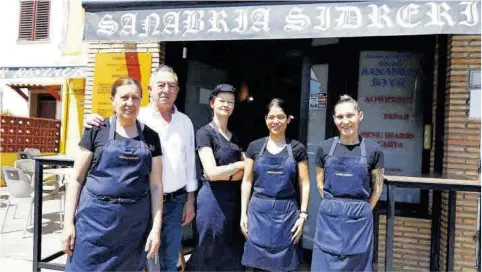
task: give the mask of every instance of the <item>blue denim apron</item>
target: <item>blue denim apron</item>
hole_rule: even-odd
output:
[[[241,261],[244,239],[240,230],[240,205],[241,185],[241,181],[217,181],[211,182],[204,178],[203,183],[197,197],[197,207],[196,224],[198,235],[198,239],[197,244],[189,261],[186,268],[189,271],[244,271]],[[215,131],[221,147],[217,150],[213,150],[215,158],[219,158],[218,163],[219,166],[226,165],[240,160],[241,156],[241,150],[229,144],[224,143],[219,132],[212,122],[211,126]]]
[[[365,144],[363,138],[360,144],[361,152],[361,157],[355,156],[347,156],[341,157],[333,155],[339,138],[335,137],[325,164],[324,172],[325,176],[324,195],[319,208],[313,253],[311,271],[372,271],[373,237],[373,222],[372,211],[369,204],[369,200],[371,192],[370,175],[368,169]]]
[[[244,253],[242,261],[243,265],[270,271],[288,271],[298,269],[302,255],[301,243],[294,244],[291,242],[292,236],[291,230],[299,217],[299,211],[294,184],[297,184],[297,178],[296,163],[294,159],[291,144],[286,145],[288,156],[281,157],[272,155],[266,151],[267,139],[254,163],[254,176],[255,180],[253,194],[248,207],[248,238],[245,244]]]
[[[114,140],[116,121],[116,115],[112,119],[108,138],[97,164],[93,166],[87,177],[80,198],[75,217],[75,223],[76,237],[73,250],[73,255],[67,259],[66,271],[140,271],[146,266],[146,254],[143,249],[148,235],[151,216],[150,199],[148,192],[152,158],[150,150],[144,142],[143,132],[138,121],[136,124],[140,141],[132,139],[120,140]]]

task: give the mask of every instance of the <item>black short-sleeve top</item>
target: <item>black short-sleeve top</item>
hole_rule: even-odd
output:
[[[111,127],[109,118],[106,118],[103,125],[99,126],[95,126],[89,129],[87,128],[85,129],[80,142],[79,146],[91,151],[94,153],[92,161],[88,171],[90,171],[93,166],[97,164],[104,146],[108,140],[109,136],[110,127]],[[144,128],[142,132],[144,137],[144,141],[147,145],[151,153],[152,157],[162,156],[160,139],[158,134],[153,130],[147,126],[144,125]],[[114,138],[116,140],[126,140],[126,138],[120,135],[116,131]],[[140,141],[140,137],[138,136],[133,139]]]
[[[290,139],[286,139],[287,144],[290,144],[293,152],[294,159],[297,163],[308,159],[308,154],[305,146],[300,142],[296,140]],[[260,153],[263,146],[266,142],[267,138],[263,137],[254,141],[250,143],[246,152],[246,157],[255,160],[257,159]],[[286,147],[282,151],[277,154],[271,154],[266,148],[264,152],[268,152],[269,155],[283,157],[288,155],[288,151]]]
[[[369,139],[363,139],[365,143],[366,152],[368,168],[369,171],[376,169],[384,168],[384,156],[383,152],[381,148],[378,144],[373,141]],[[331,138],[322,142],[317,150],[315,161],[316,166],[320,168],[324,168],[328,156],[333,143],[336,138]],[[361,156],[361,150],[360,145],[362,138],[360,137],[359,143],[352,145],[345,145],[341,143],[337,144],[333,154],[335,156]]]
[[[209,147],[212,149],[215,160],[217,166],[227,165],[241,160],[242,156],[242,149],[237,138],[233,132],[230,140],[228,140],[223,136],[217,132],[215,128],[211,124],[207,124],[199,129],[196,133],[196,145],[197,149],[204,147]],[[221,163],[222,147],[228,147],[238,152],[236,156],[222,162]]]

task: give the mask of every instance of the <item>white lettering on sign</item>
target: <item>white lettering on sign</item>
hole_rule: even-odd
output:
[[[179,12],[176,12],[172,11],[166,13],[163,18],[164,28],[162,32],[164,34],[172,35],[173,34],[175,35],[179,33]]]
[[[479,15],[477,7],[477,1],[463,1],[459,4],[461,5],[465,5],[466,6],[465,10],[460,14],[464,16],[465,16],[466,20],[460,22],[459,25],[472,26],[478,25],[479,23]]]
[[[431,19],[431,21],[424,25],[429,26],[444,26],[445,22],[451,26],[455,25],[455,23],[451,17],[448,13],[448,12],[451,8],[450,7],[447,3],[440,3],[440,4],[433,2],[431,2],[427,4],[431,6],[431,10],[427,12],[427,14]]]
[[[393,23],[392,21],[388,15],[390,11],[390,10],[386,4],[385,4],[380,7],[378,5],[372,4],[368,6],[372,9],[372,13],[368,15],[368,16],[372,22],[367,26],[369,27],[382,28],[389,27],[393,27]]]
[[[289,13],[285,18],[286,24],[284,27],[285,32],[286,31],[297,31],[302,30],[309,26],[311,23],[310,17],[303,13],[303,9],[301,8],[296,7],[292,9],[291,9]]]
[[[457,3],[445,1],[415,1],[407,3],[402,1],[393,1],[382,3],[353,3],[347,6],[341,3],[262,6],[187,9],[175,10],[139,10],[135,12],[114,11],[106,13],[93,13],[94,31],[87,27],[86,34],[87,39],[93,36],[98,39],[119,37],[133,39],[147,39],[152,36],[162,39],[173,40],[177,37],[185,37],[198,40],[213,39],[227,39],[239,37],[256,38],[262,38],[264,33],[269,33],[272,38],[292,37],[296,38],[321,36],[319,32],[323,32],[323,37],[356,36],[363,36],[373,34],[380,36],[398,34],[449,33],[480,34],[480,29],[474,28],[480,24],[480,1],[462,1]],[[211,34],[219,34],[223,36],[217,36]],[[416,28],[422,26],[427,28]],[[271,28],[271,24],[276,27]]]
[[[159,31],[161,20],[160,15],[156,13],[150,13],[145,19],[141,21],[141,29],[144,31],[138,35],[144,37],[159,35],[160,33],[160,29]]]
[[[269,14],[270,10],[266,8],[258,8],[254,10],[253,11],[251,15],[252,25],[250,30],[254,32],[263,32],[261,31],[268,32],[269,30]]]
[[[123,15],[122,14],[121,21],[120,19],[122,28],[120,31],[119,35],[124,36],[129,36],[134,35],[137,33],[136,28],[136,24],[137,14],[133,13],[127,13]]]
[[[204,30],[205,25],[203,19],[204,15],[204,11],[200,10],[195,11],[187,10],[182,13],[186,16],[186,17],[184,21],[184,28],[183,37],[187,34],[196,34]]]
[[[110,14],[105,14],[100,21],[98,26],[97,33],[97,34],[101,36],[105,35],[106,36],[110,36],[116,33],[118,29],[118,24],[114,19],[113,21],[113,16]]]
[[[247,31],[248,29],[248,14],[246,9],[237,9],[235,12],[237,15],[235,19],[235,23],[237,24],[237,27],[236,27],[231,30],[232,32],[243,33]]]
[[[421,24],[420,20],[419,22],[413,23],[413,19],[412,18],[419,13],[419,11],[420,5],[414,4],[409,4],[404,6],[397,11],[396,18],[397,23],[401,26],[407,28],[412,28],[416,26]]]
[[[222,32],[227,33],[229,30],[227,23],[225,20],[227,16],[226,12],[223,10],[219,11],[213,10],[210,11],[211,17],[209,20],[211,27],[211,28],[207,30],[208,34],[210,32],[220,33]]]
[[[336,19],[337,24],[335,28],[346,29],[355,29],[359,28],[362,24],[362,16],[361,12],[359,8],[355,6],[348,6],[344,7],[335,7],[336,11],[340,12],[338,19]]]
[[[330,11],[331,7],[327,7],[323,6],[324,7],[317,7],[316,9],[318,12],[318,16],[317,14],[316,18],[319,23],[316,25],[314,27],[315,30],[325,31],[329,29],[331,25]]]

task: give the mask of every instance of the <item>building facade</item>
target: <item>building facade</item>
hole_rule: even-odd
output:
[[[208,6],[188,1],[181,5],[167,1],[120,1],[116,2],[84,0],[86,12],[86,29],[84,38],[89,41],[87,69],[85,114],[91,113],[99,95],[94,87],[96,56],[106,53],[151,53],[151,70],[163,63],[173,66],[178,73],[181,92],[177,101],[178,108],[188,114],[197,128],[207,123],[211,117],[205,96],[215,84],[226,80],[247,94],[238,103],[231,124],[244,143],[264,135],[263,108],[270,98],[277,96],[290,102],[296,118],[288,133],[307,145],[310,158],[312,189],[309,212],[311,216],[306,227],[303,243],[308,250],[312,247],[317,207],[319,203],[314,176],[314,155],[319,142],[336,134],[332,120],[333,106],[339,95],[347,93],[357,98],[366,115],[360,129],[362,136],[376,140],[385,149],[387,174],[412,176],[429,175],[456,175],[478,180],[477,168],[480,157],[480,119],[469,119],[470,77],[481,69],[479,1],[457,2],[403,1],[336,3],[325,1],[311,3],[233,3],[221,2]],[[456,204],[448,202],[448,194],[418,189],[400,190],[395,195],[397,200],[395,226],[394,259],[393,269],[403,271],[435,270],[476,271],[476,241],[477,195],[472,193],[457,193]],[[384,270],[386,212],[381,204],[376,213],[377,222],[378,268]],[[447,234],[450,204],[456,206],[455,244],[453,265],[447,253],[449,240]]]
[[[41,148],[38,144],[47,140],[47,135],[40,140],[28,138],[24,130],[18,130],[19,135],[13,135],[2,137],[2,165],[13,166],[13,162],[17,159],[17,152],[24,147],[39,148],[43,152],[63,153],[68,150],[73,151],[80,137],[82,130],[81,121],[83,117],[84,90],[87,58],[87,43],[82,41],[82,34],[84,13],[80,1],[61,0],[57,1],[32,0],[26,1],[1,1],[0,6],[1,17],[0,22],[3,26],[0,31],[2,42],[0,53],[0,108],[3,116],[13,117],[12,122],[20,122],[18,118],[41,118],[38,122],[44,119],[59,120],[61,127],[58,131],[60,141],[56,139],[56,147],[48,151]],[[28,142],[21,142],[17,139],[27,137]],[[6,147],[6,140],[13,141]]]

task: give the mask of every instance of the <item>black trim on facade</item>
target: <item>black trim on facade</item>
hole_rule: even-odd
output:
[[[431,238],[430,271],[440,271],[439,258],[440,260],[440,249],[441,217],[441,213],[442,191],[433,191],[432,213],[431,228]]]
[[[310,78],[311,67],[312,63],[310,57],[304,55],[302,65],[301,86],[300,109],[300,122],[298,136],[298,140],[306,146],[307,144],[308,123],[309,117],[309,108],[310,88],[310,84],[311,76]]]
[[[449,191],[448,212],[448,229],[447,242],[447,246],[446,253],[447,251],[446,262],[446,271],[453,271],[454,265],[455,240],[456,215],[456,205],[457,191]]]
[[[245,6],[274,5],[282,5],[299,4],[299,1],[179,1],[157,0],[82,0],[82,6],[87,11],[100,11],[108,9],[113,10],[132,9],[130,10],[150,8],[171,8],[194,7],[198,8],[209,7],[214,7]],[[303,4],[330,3],[357,2],[364,2],[362,1],[303,1]]]

